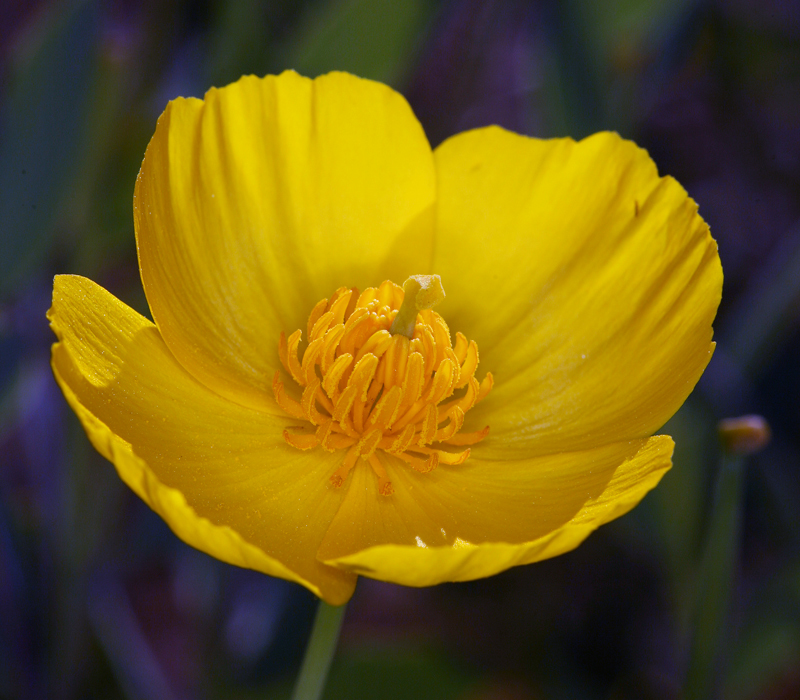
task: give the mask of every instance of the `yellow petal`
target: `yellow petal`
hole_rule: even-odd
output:
[[[599,133],[578,143],[568,139],[544,141],[522,137],[495,127],[463,133],[445,142],[435,152],[439,190],[434,268],[441,276],[448,295],[440,310],[453,328],[476,340],[481,353],[478,374],[491,370],[496,384],[487,398],[467,415],[467,430],[491,425],[490,437],[473,451],[474,457],[517,457],[580,449],[651,435],[675,412],[696,384],[713,351],[711,324],[720,299],[722,274],[716,246],[693,201],[673,178],[660,178],[647,153],[613,133]]]
[[[420,126],[403,97],[384,85],[338,72],[312,80],[287,72],[261,79],[249,75],[224,88],[210,90],[203,99],[178,99],[169,104],[148,147],[135,189],[134,216],[142,277],[150,309],[166,344],[182,365],[210,388],[238,402],[277,413],[270,386],[278,365],[278,333],[304,327],[307,315],[321,297],[329,297],[339,286],[365,286],[427,270],[430,264],[435,183],[432,153]]]
[[[355,577],[319,563],[314,555],[342,496],[326,484],[339,463],[327,453],[310,456],[284,444],[281,431],[293,422],[239,405],[214,393],[191,377],[168,351],[156,327],[94,283],[81,277],[58,276],[55,281],[52,307],[48,315],[60,342],[54,344],[52,363],[57,380],[97,450],[114,463],[122,479],[161,516],[183,541],[222,560],[300,583],[334,605],[345,602],[353,592]]]
[[[322,545],[319,556],[325,562],[362,575],[412,586],[426,586],[448,581],[463,581],[489,576],[513,566],[530,563],[561,554],[578,546],[595,528],[631,510],[670,467],[673,441],[664,435],[645,440],[605,446],[580,453],[555,455],[509,463],[479,463],[471,459],[459,467],[438,469],[423,476],[393,464],[386,470],[396,493],[388,499],[378,496],[375,478],[365,469],[355,468],[348,493]]]

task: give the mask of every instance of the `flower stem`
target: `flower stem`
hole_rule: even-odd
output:
[[[684,700],[703,700],[712,696],[720,674],[724,653],[725,635],[729,603],[734,582],[740,532],[740,515],[743,484],[745,455],[727,453],[723,457],[717,481],[715,502],[712,511],[701,568],[693,638],[689,665],[684,690]]]
[[[291,700],[319,700],[322,694],[330,667],[335,651],[346,606],[331,606],[320,600],[310,638]]]

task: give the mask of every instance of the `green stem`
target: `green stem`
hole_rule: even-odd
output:
[[[299,675],[295,687],[292,700],[319,700],[322,694],[333,657],[335,652],[346,605],[338,606],[331,606],[320,600],[310,638]]]
[[[684,700],[704,700],[713,696],[719,675],[729,603],[734,580],[734,573],[739,543],[741,500],[745,457],[741,455],[724,454],[716,486],[716,495],[711,517],[701,568],[690,661],[685,684]]]

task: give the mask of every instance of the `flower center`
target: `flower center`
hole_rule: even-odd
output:
[[[300,358],[301,329],[279,339],[279,356],[285,370],[303,390],[299,401],[288,396],[277,370],[273,380],[273,391],[278,405],[290,416],[307,421],[311,424],[300,432],[283,431],[286,442],[299,449],[347,450],[342,464],[330,478],[334,487],[340,487],[360,459],[368,463],[378,478],[381,495],[394,493],[383,462],[388,454],[398,458],[420,473],[430,472],[440,464],[460,465],[470,456],[469,446],[484,439],[490,429],[461,434],[465,413],[488,394],[494,384],[491,372],[479,383],[474,376],[478,363],[478,346],[458,332],[453,347],[449,329],[441,316],[429,308],[445,296],[438,275],[410,277],[402,288],[390,281],[363,290],[339,288],[330,300],[322,299],[311,311],[307,326],[308,345]]]

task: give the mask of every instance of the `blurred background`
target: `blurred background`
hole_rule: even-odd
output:
[[[417,590],[362,579],[348,610],[326,698],[503,699],[679,698],[696,644],[703,562],[720,460],[715,424],[722,417],[755,412],[766,416],[774,431],[771,445],[745,462],[743,498],[731,502],[740,519],[733,576],[717,593],[731,596],[720,639],[713,639],[715,696],[735,700],[800,698],[800,125],[800,2],[785,0],[495,0],[123,0],[95,1],[1,0],[0,19],[0,698],[244,699],[289,697],[317,601],[301,587],[220,563],[184,545],[118,479],[112,467],[94,452],[57,388],[48,365],[52,336],[45,320],[55,272],[87,275],[145,314],[131,223],[133,183],[157,118],[169,99],[229,83],[244,73],[265,74],[291,68],[310,76],[338,68],[387,82],[406,95],[434,145],[457,131],[493,123],[530,135],[581,137],[601,129],[613,129],[647,147],[663,174],[672,174],[687,188],[718,241],[725,272],[725,294],[716,324],[717,353],[696,391],[666,429],[678,442],[674,468],[634,512],[600,530],[573,553],[484,580]]]

